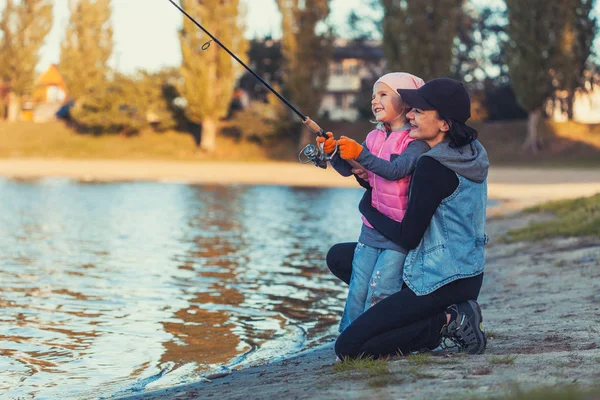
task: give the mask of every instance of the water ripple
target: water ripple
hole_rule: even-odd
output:
[[[324,260],[327,249],[335,242],[355,240],[361,226],[357,206],[363,189],[325,189],[205,185],[201,186],[142,182],[85,184],[63,179],[16,181],[0,180],[0,281],[0,350],[0,398],[104,398],[192,381],[219,368],[254,364],[319,345],[334,337],[346,290],[327,270]]]

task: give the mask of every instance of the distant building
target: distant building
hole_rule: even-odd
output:
[[[22,96],[20,99],[20,109],[14,110],[14,117],[22,121],[46,122],[55,119],[55,115],[59,108],[67,102],[68,98],[68,91],[65,82],[56,65],[53,64],[43,73],[39,76],[34,85],[33,91],[31,95]],[[14,96],[9,85],[0,83],[0,118],[7,118],[9,113],[9,108],[11,96]]]
[[[64,79],[60,73],[56,65],[52,64],[38,79],[35,84],[31,99],[33,113],[32,118],[34,122],[47,122],[55,119],[56,113],[68,100],[68,90]]]
[[[364,40],[355,40],[335,39],[333,57],[330,63],[330,72],[327,92],[321,103],[320,114],[325,115],[332,120],[343,120],[354,121],[359,118],[359,111],[356,106],[356,101],[361,89],[361,83],[363,79],[373,80],[383,73],[385,65],[380,41]]]
[[[319,111],[319,116],[334,120],[343,120],[354,121],[359,118],[359,111],[356,105],[356,100],[360,93],[362,80],[366,79],[371,86],[374,82],[375,78],[382,74],[384,68],[383,53],[380,41],[364,40],[350,40],[337,38],[334,43],[333,56],[329,63],[329,79],[326,93],[322,100]],[[283,61],[280,40],[269,39],[256,39],[251,42],[250,57],[250,67],[271,85],[277,87],[284,84],[281,65]],[[246,73],[239,80],[238,86],[246,92],[252,99],[265,100],[268,91],[252,74]]]

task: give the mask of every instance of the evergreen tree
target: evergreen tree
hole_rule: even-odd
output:
[[[282,58],[281,43],[269,37],[262,39],[254,39],[250,41],[250,47],[248,55],[251,68],[260,76],[272,86],[281,86],[283,80],[282,73]],[[239,86],[247,92],[251,98],[267,102],[267,98],[270,92],[257,78],[247,71],[239,81]]]
[[[189,120],[202,125],[200,148],[206,151],[214,151],[216,144],[216,137],[219,127],[219,120],[226,116],[238,76],[242,68],[227,52],[214,42],[204,51],[202,46],[211,39],[184,15],[183,27],[179,34],[182,52],[181,73],[184,81],[181,91],[182,96],[187,100],[186,115]],[[245,62],[247,58],[248,42],[243,36],[244,26],[240,9],[240,0],[187,0],[181,2],[183,8],[240,59]]]
[[[579,89],[585,90],[586,72],[587,63],[592,51],[592,44],[597,32],[596,19],[592,14],[596,0],[562,0],[563,9],[561,13],[565,19],[558,41],[558,53],[556,61],[556,66],[553,70],[553,76],[556,87],[560,90],[564,90],[567,94],[563,108],[569,119],[573,119],[573,105],[575,93]]]
[[[284,80],[287,93],[294,104],[303,114],[316,120],[321,102],[327,88],[329,72],[329,62],[332,55],[333,41],[330,32],[319,34],[317,30],[318,25],[326,19],[330,13],[329,0],[276,0],[282,16],[282,50],[284,58]],[[305,128],[299,142],[300,147],[313,140],[313,134]]]
[[[70,18],[65,37],[61,46],[59,69],[64,78],[71,97],[76,100],[85,101],[85,97],[97,92],[104,92],[109,70],[107,65],[113,51],[113,29],[110,21],[111,15],[111,0],[69,0]]]
[[[174,107],[173,100],[177,95],[174,89],[178,75],[177,71],[168,69],[154,73],[150,73],[142,71],[133,77],[118,73],[115,73],[111,80],[103,86],[103,91],[95,91],[85,96],[85,100],[77,102],[72,111],[72,115],[80,130],[96,134],[111,133],[117,133],[127,136],[134,134],[151,126],[158,131],[162,131],[174,128],[177,123],[176,118],[178,110]]]
[[[39,61],[39,52],[44,43],[45,39],[51,28],[53,19],[52,12],[52,0],[7,0],[0,21],[0,80],[10,87],[8,120],[14,121],[18,119],[21,106],[21,99],[23,95],[31,94],[35,80],[35,69]]]
[[[77,101],[71,112],[74,120],[77,124],[79,130],[92,133],[98,135],[106,133],[117,133],[127,136],[137,133],[147,123],[141,104],[143,100],[139,94],[139,88],[134,79],[119,73],[115,73],[111,80],[90,90],[81,100]]]
[[[388,71],[405,71],[419,76],[426,81],[438,77],[449,76],[453,59],[453,49],[463,15],[463,5],[466,0],[380,0],[384,10],[383,25],[383,42],[384,54]]]
[[[537,130],[545,101],[552,95],[553,89],[550,71],[556,64],[558,49],[558,43],[565,24],[565,19],[562,1],[533,0],[506,0],[508,22],[507,27],[508,40],[506,53],[509,76],[514,88],[518,101],[528,113],[528,134],[523,146],[535,153],[539,149],[540,141],[538,137]]]

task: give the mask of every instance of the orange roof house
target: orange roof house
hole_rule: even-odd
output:
[[[30,115],[24,118],[26,120],[32,120],[35,122],[45,122],[55,120],[57,111],[68,101],[68,90],[64,78],[60,73],[56,65],[52,64],[38,79],[35,84],[31,98]]]
[[[68,99],[68,90],[65,82],[56,65],[52,64],[38,79],[34,87],[32,96],[32,100],[35,104],[46,103],[57,103],[64,104]]]

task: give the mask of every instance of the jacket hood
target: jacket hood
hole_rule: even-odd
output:
[[[423,156],[428,156],[433,158],[456,173],[472,181],[479,183],[483,182],[487,178],[489,167],[489,161],[487,152],[481,143],[477,139],[469,144],[459,148],[451,148],[449,145],[450,142],[446,140],[433,147],[431,150],[423,154]]]

